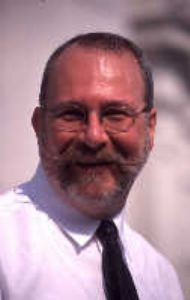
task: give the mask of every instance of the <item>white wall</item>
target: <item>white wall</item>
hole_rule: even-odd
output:
[[[41,77],[45,62],[52,51],[66,39],[76,34],[87,31],[102,30],[113,30],[117,32],[122,32],[120,19],[121,13],[111,6],[107,9],[96,11],[93,6],[85,7],[80,1],[58,0],[50,1],[1,0],[0,5],[0,24],[1,48],[1,67],[0,78],[1,86],[0,93],[2,106],[0,111],[1,123],[0,131],[1,137],[1,168],[0,188],[3,190],[13,184],[21,181],[29,177],[34,169],[37,157],[34,136],[31,130],[30,122],[30,118],[33,108],[37,102]]]
[[[37,102],[41,77],[45,62],[52,51],[67,38],[82,32],[102,30],[112,31],[133,37],[133,32],[130,25],[135,8],[130,1],[98,0],[94,1],[76,0],[43,0],[39,1],[15,0],[0,0],[1,69],[0,76],[0,95],[1,103],[0,118],[1,122],[0,131],[1,144],[0,151],[0,162],[1,166],[0,181],[0,188],[1,192],[20,182],[30,178],[34,171],[38,160],[37,148],[34,134],[31,127],[30,120],[33,109]],[[170,258],[177,268],[184,289],[189,299],[190,297],[189,285],[190,271],[189,264],[190,260],[189,215],[190,208],[189,193],[190,189],[189,180],[189,142],[186,136],[182,133],[178,118],[164,114],[163,109],[159,109],[160,113],[155,148],[147,166],[138,179],[130,196],[128,218],[131,224],[144,234],[148,239]],[[176,93],[172,87],[176,86],[175,81],[170,82],[172,76],[168,75],[168,83],[165,88]],[[164,85],[162,78],[158,73],[155,78],[161,91]],[[185,108],[185,113],[190,114],[189,107]],[[181,97],[180,91],[178,87],[179,97]]]

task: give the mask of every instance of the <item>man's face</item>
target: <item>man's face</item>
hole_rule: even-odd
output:
[[[145,89],[140,69],[136,60],[130,52],[123,54],[116,54],[108,51],[71,46],[56,61],[50,75],[47,94],[45,101],[47,109],[37,108],[34,113],[33,122],[38,138],[42,163],[49,179],[52,184],[64,197],[65,201],[83,213],[96,218],[105,218],[116,215],[124,206],[128,192],[136,176],[145,162],[152,145],[155,120],[155,111],[153,110],[149,113],[143,113],[137,116],[134,123],[127,132],[111,133],[105,130],[103,118],[117,119],[121,108],[134,111],[141,111],[145,105],[144,99]],[[62,118],[66,118],[69,125],[77,119],[82,119],[85,114],[84,126],[71,131],[65,131],[62,126]]]

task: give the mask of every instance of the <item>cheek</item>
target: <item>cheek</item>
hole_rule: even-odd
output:
[[[145,129],[141,128],[136,128],[135,130],[131,130],[130,132],[122,134],[119,135],[114,138],[113,143],[116,149],[126,158],[131,157],[135,157],[141,154],[144,149],[146,137],[147,133],[146,133]]]
[[[63,151],[68,148],[75,138],[75,134],[71,133],[64,132],[56,130],[54,127],[49,125],[48,127],[47,125],[44,131],[44,144],[47,150],[52,151],[58,153]]]

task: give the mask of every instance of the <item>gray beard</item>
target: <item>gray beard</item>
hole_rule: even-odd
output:
[[[54,154],[47,150],[44,144],[40,146],[40,154],[44,168],[49,178],[52,178],[56,182],[59,187],[60,191],[64,191],[68,198],[73,200],[78,208],[82,203],[83,206],[88,205],[96,206],[105,211],[110,211],[112,216],[116,214],[124,207],[128,194],[135,179],[140,172],[147,160],[150,148],[149,137],[147,133],[147,137],[144,143],[144,147],[141,154],[131,160],[122,158],[120,154],[112,153],[110,154],[106,153],[98,155],[94,160],[104,160],[114,162],[116,167],[117,172],[113,172],[115,176],[115,181],[116,183],[112,191],[103,190],[101,194],[94,196],[79,192],[81,185],[88,185],[92,183],[97,184],[102,184],[101,179],[96,172],[87,176],[81,176],[81,178],[77,178],[72,172],[72,168],[78,160],[85,156],[84,154],[74,149],[70,149],[59,154]]]

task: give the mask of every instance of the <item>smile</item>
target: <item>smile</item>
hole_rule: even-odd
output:
[[[78,166],[82,168],[90,168],[103,167],[107,167],[113,165],[113,162],[101,161],[90,161],[88,162],[78,162],[77,165]]]

